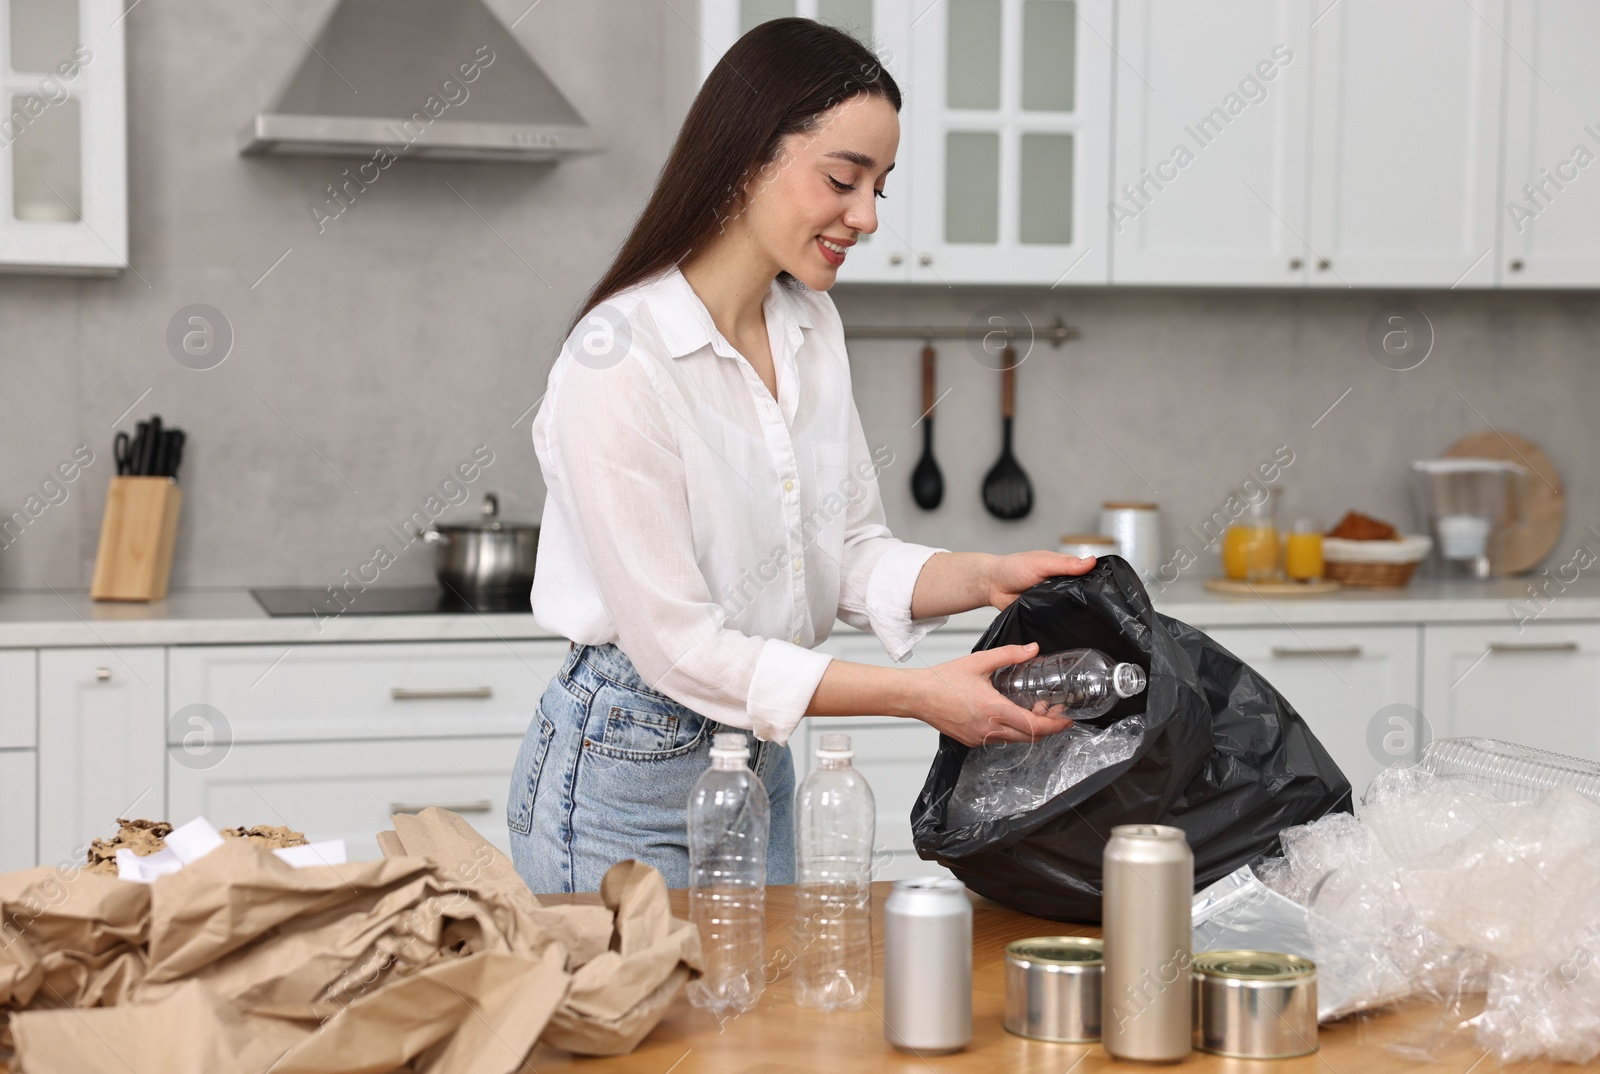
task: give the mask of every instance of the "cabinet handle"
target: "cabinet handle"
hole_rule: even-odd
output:
[[[1289,261],[1288,266],[1291,271],[1299,271],[1303,266],[1303,260],[1300,258],[1293,258]]]
[[[95,676],[98,681],[103,682],[109,681],[112,677],[112,673],[110,669],[106,667],[101,667],[96,669]]]
[[[1579,644],[1573,640],[1563,642],[1539,643],[1518,643],[1492,642],[1488,644],[1488,651],[1493,652],[1510,652],[1519,653],[1542,652],[1574,652],[1579,651]]]
[[[1320,271],[1327,271],[1331,266],[1331,260],[1325,259],[1318,259],[1317,268]]]
[[[1513,259],[1509,265],[1510,270],[1514,272],[1519,272],[1523,270],[1524,266],[1524,261],[1520,259]]]
[[[1363,650],[1359,644],[1350,646],[1321,648],[1272,646],[1270,652],[1273,658],[1293,658],[1306,657],[1325,658],[1329,657],[1342,658],[1354,658],[1362,656]]]
[[[896,266],[902,264],[904,259],[902,254],[898,252],[894,252],[889,255],[889,265]]]
[[[397,701],[438,700],[486,700],[492,698],[493,692],[489,685],[471,688],[415,689],[396,687],[391,689],[391,699]]]
[[[389,815],[402,814],[416,814],[427,808],[435,806],[440,809],[459,814],[478,813],[487,813],[493,811],[493,804],[488,798],[474,801],[458,802],[418,803],[392,802],[389,806]]]
[[[924,253],[919,255],[919,263],[924,266],[932,265],[933,257],[931,254]]]

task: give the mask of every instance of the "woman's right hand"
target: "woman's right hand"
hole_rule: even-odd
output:
[[[1044,702],[1037,703],[1031,712],[1009,700],[992,686],[990,675],[997,669],[1022,662],[1038,655],[1037,643],[985,650],[927,668],[922,710],[915,715],[944,734],[970,747],[996,743],[1030,742],[1073,726],[1073,720],[1063,717],[1064,706],[1047,707]]]

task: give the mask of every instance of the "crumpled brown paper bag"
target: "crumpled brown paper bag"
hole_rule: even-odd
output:
[[[324,1074],[409,1068],[426,1074],[507,1074],[520,1068],[537,1040],[584,1054],[616,1054],[637,1046],[699,963],[698,932],[688,923],[671,918],[660,874],[635,862],[620,863],[604,879],[604,907],[540,907],[507,860],[455,814],[434,809],[399,817],[379,842],[389,856],[379,861],[295,870],[262,848],[233,841],[151,886],[45,868],[0,877],[0,1021],[8,1015],[20,1074],[125,1074],[129,1069],[181,1074]]]

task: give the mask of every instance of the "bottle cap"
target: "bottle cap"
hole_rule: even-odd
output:
[[[845,760],[853,759],[854,753],[850,737],[847,733],[830,732],[821,734],[816,754],[819,759]]]
[[[714,734],[710,755],[713,758],[723,757],[728,758],[748,759],[750,755],[747,736],[741,732],[719,732]]]
[[[1145,689],[1147,682],[1146,676],[1142,668],[1132,663],[1119,663],[1113,670],[1113,688],[1119,697],[1126,698],[1136,695]]]

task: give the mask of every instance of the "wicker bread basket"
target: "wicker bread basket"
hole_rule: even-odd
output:
[[[1344,585],[1359,587],[1402,587],[1408,584],[1417,567],[1431,549],[1431,539],[1424,535],[1406,535],[1396,540],[1360,541],[1328,537],[1323,542],[1325,576]]]

